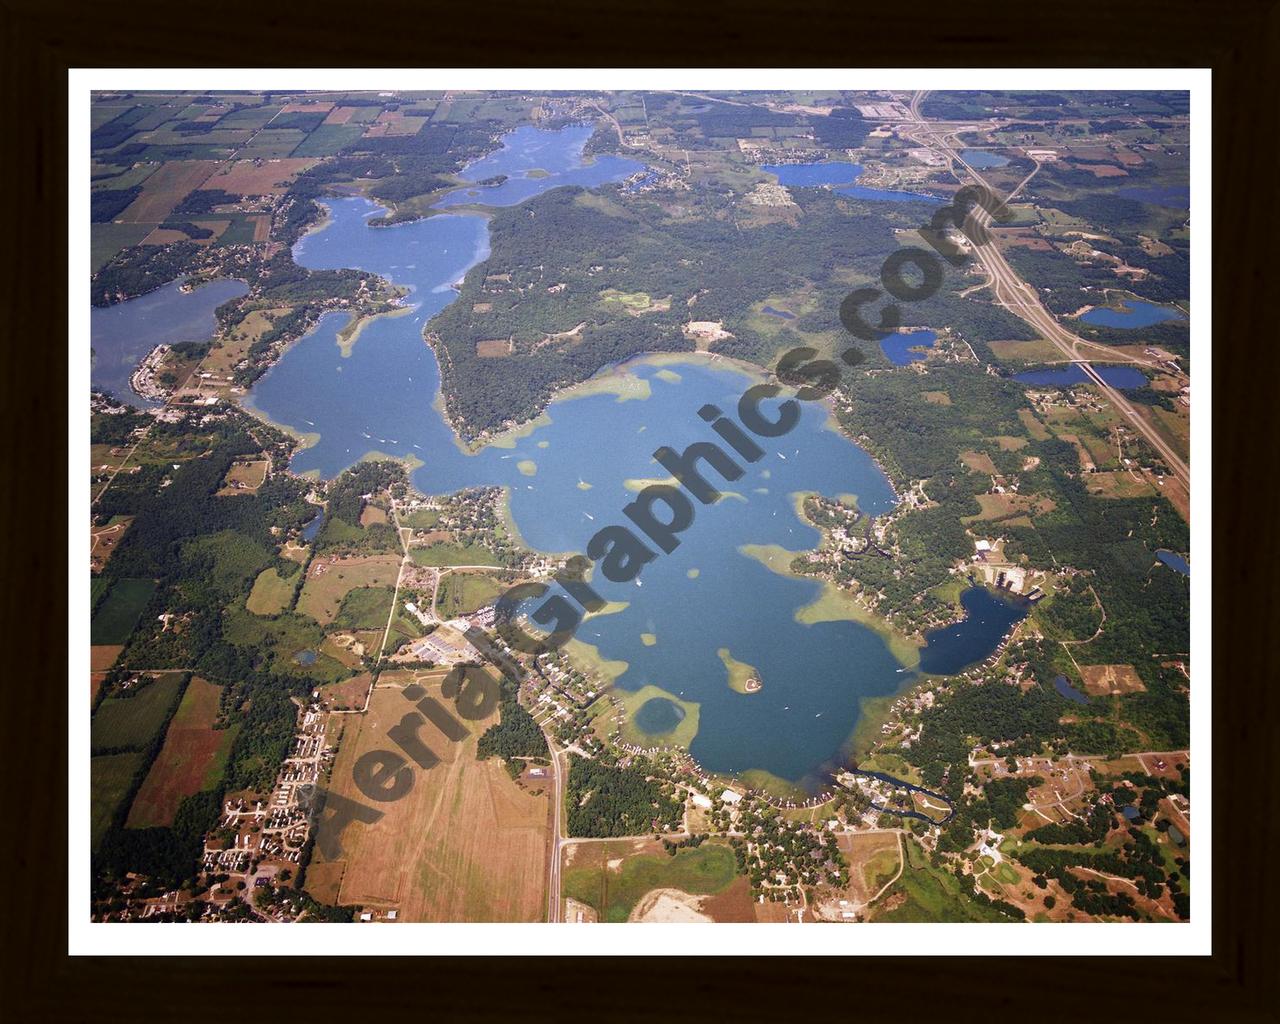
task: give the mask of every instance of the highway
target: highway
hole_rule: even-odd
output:
[[[561,762],[561,751],[557,750],[551,735],[544,729],[553,764],[552,821],[552,837],[548,889],[548,904],[547,919],[548,923],[559,923],[561,919],[561,866],[563,837],[562,830],[562,814],[564,795]]]
[[[986,244],[973,244],[974,254],[989,277],[996,301],[1030,325],[1059,350],[1066,359],[1078,365],[1088,378],[1162,458],[1172,474],[1189,490],[1190,473],[1188,464],[1178,453],[1116,388],[1111,387],[1081,354],[1080,345],[1094,345],[1065,329],[1043,304],[1034,289],[1011,268],[992,237],[986,233]],[[901,125],[903,133],[921,145],[938,151],[963,168],[977,185],[995,194],[979,173],[962,158],[949,139],[956,129],[932,124],[920,116],[919,107],[928,91],[916,91],[908,104],[914,120]],[[972,219],[986,229],[994,221],[991,212],[982,208],[975,208]]]

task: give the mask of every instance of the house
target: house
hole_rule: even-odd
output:
[[[721,795],[721,802],[732,805],[739,803],[742,799],[742,795],[730,789],[725,789]]]

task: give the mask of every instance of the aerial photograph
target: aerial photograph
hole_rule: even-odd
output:
[[[84,308],[90,389],[73,391],[73,467],[88,451],[88,536],[76,501],[72,529],[89,549],[89,585],[70,631],[90,674],[71,681],[87,800],[72,813],[89,879],[71,914],[98,923],[596,924],[1159,923],[1191,931],[1192,106],[1189,91],[974,89],[947,90],[410,90],[262,91],[92,91],[70,188],[90,197],[73,301]]]

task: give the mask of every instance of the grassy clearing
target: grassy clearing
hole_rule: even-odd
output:
[[[443,541],[424,547],[411,548],[410,555],[415,564],[425,566],[485,565],[497,567],[498,563],[491,553],[479,545]]]
[[[385,625],[390,614],[394,593],[392,587],[361,587],[350,590],[344,597],[340,608],[333,621],[334,625],[343,629],[354,630],[381,628]]]
[[[430,509],[419,509],[407,515],[401,515],[399,518],[402,525],[418,530],[429,530],[435,527],[439,520],[440,512]]]
[[[297,582],[297,570],[289,578],[282,578],[274,567],[262,571],[256,579],[245,605],[251,613],[264,616],[275,615],[287,609],[292,599],[294,588]]]
[[[310,616],[323,625],[332,622],[339,613],[346,595],[355,588],[394,586],[398,576],[401,559],[395,554],[326,560],[314,559],[297,603],[297,612]]]
[[[444,619],[453,618],[476,611],[492,602],[506,590],[508,585],[496,577],[484,574],[451,573],[442,581],[437,601],[437,611]]]
[[[616,859],[631,847],[625,841],[621,844],[589,844],[575,856],[574,866],[563,872],[563,894],[595,908],[602,922],[625,922],[638,901],[648,892],[657,888],[672,888],[694,895],[711,895],[729,887],[736,874],[734,854],[727,846],[710,841],[696,848],[679,850],[674,857],[661,853],[624,856],[620,865],[611,867],[609,862]]]
[[[906,838],[907,861],[902,876],[873,912],[875,921],[910,922],[995,922],[1008,920],[997,912],[975,902],[963,891],[957,878],[948,872],[933,868],[914,839]]]
[[[304,666],[295,659],[301,651],[319,651],[325,635],[314,620],[297,614],[285,612],[273,618],[255,616],[240,604],[229,608],[224,619],[223,636],[229,643],[244,647],[266,647],[269,652],[271,671],[283,674],[302,675],[321,681],[335,681],[349,675],[349,670],[328,655],[320,654],[310,666]]]

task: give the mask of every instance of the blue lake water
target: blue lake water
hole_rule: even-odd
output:
[[[1021,383],[1045,386],[1065,387],[1088,382],[1090,379],[1079,365],[1073,364],[1067,367],[1057,368],[1047,368],[1028,371],[1014,375],[1013,379]],[[1113,365],[1094,365],[1094,369],[1107,384],[1113,387],[1123,389],[1143,388],[1148,383],[1148,379],[1142,372],[1131,366]]]
[[[146,295],[112,306],[91,308],[90,328],[92,352],[91,385],[137,407],[154,407],[160,404],[139,397],[130,386],[131,375],[141,361],[156,345],[210,339],[216,330],[215,309],[225,301],[248,294],[248,285],[238,280],[218,280],[184,293],[180,281],[175,281]]]
[[[1082,322],[1105,327],[1128,329],[1147,327],[1160,322],[1185,319],[1182,313],[1175,308],[1158,305],[1139,300],[1123,299],[1121,311],[1102,307],[1094,307],[1079,318]]]
[[[452,214],[375,230],[365,222],[380,209],[360,197],[332,201],[330,225],[299,242],[294,255],[303,266],[371,269],[412,288],[410,312],[370,322],[345,359],[335,341],[346,314],[329,314],[260,380],[250,398],[269,418],[319,439],[296,456],[291,468],[331,477],[372,450],[421,460],[413,484],[428,494],[478,485],[506,486],[514,520],[527,544],[547,552],[582,551],[598,528],[628,522],[621,512],[643,480],[666,476],[651,455],[662,444],[678,449],[715,436],[696,413],[708,401],[730,411],[755,378],[738,369],[690,357],[638,360],[612,370],[649,396],[624,400],[614,393],[568,394],[549,405],[546,424],[502,447],[465,454],[434,405],[439,393],[438,363],[421,335],[428,319],[457,295],[448,285],[487,254],[487,226],[482,216]],[[862,698],[893,693],[909,679],[877,633],[848,620],[801,624],[795,614],[820,596],[819,583],[781,574],[792,556],[775,553],[771,568],[740,550],[743,545],[775,545],[792,552],[813,548],[821,536],[796,516],[792,496],[801,491],[855,495],[866,515],[884,514],[897,500],[887,480],[865,452],[830,428],[825,406],[806,404],[795,430],[764,445],[767,454],[730,484],[714,479],[725,495],[713,506],[698,506],[677,550],[646,565],[637,583],[611,584],[597,572],[592,584],[606,600],[627,604],[624,610],[584,621],[576,637],[625,667],[616,684],[628,690],[652,684],[700,706],[700,726],[690,752],[714,772],[764,769],[789,780],[815,786],[851,737]],[[932,638],[925,654],[932,671],[950,672],[987,656],[1006,630],[998,619],[1009,607],[988,595],[1003,612],[983,608],[981,596],[965,595],[970,616],[956,638]],[[719,650],[755,667],[765,687],[751,696],[733,692]],[[652,647],[642,642],[643,632],[657,637]]]
[[[1190,569],[1188,560],[1178,553],[1165,549],[1157,549],[1156,556],[1160,562],[1182,575],[1189,577]]]
[[[963,150],[960,155],[968,164],[977,169],[988,169],[1006,166],[1010,162],[1008,158],[998,154],[982,150]]]
[[[1062,675],[1058,675],[1053,682],[1054,687],[1058,694],[1070,701],[1082,704],[1088,703],[1088,697],[1075,688],[1066,677]]]
[[[895,365],[902,366],[915,362],[923,361],[926,357],[923,353],[911,351],[915,348],[932,348],[936,342],[936,334],[931,331],[915,331],[915,332],[890,334],[879,342],[883,354]]]
[[[890,201],[943,202],[934,196],[904,191],[873,188],[854,184],[863,171],[862,165],[845,161],[824,162],[771,165],[761,165],[761,170],[776,176],[779,184],[790,187],[816,187],[829,185],[839,194],[871,201]]]
[[[574,185],[590,188],[609,182],[619,181],[643,169],[646,165],[633,159],[611,155],[597,155],[591,163],[583,163],[581,151],[595,129],[589,124],[567,126],[557,131],[544,131],[528,125],[519,127],[504,137],[502,148],[468,165],[461,174],[466,181],[477,182],[500,175],[507,175],[507,180],[498,185],[462,189],[450,193],[435,204],[438,209],[467,204],[491,206],[515,205],[555,187]],[[527,177],[530,171],[547,172],[546,176]]]
[[[313,519],[304,526],[301,532],[301,537],[303,541],[308,543],[315,539],[324,521],[324,512],[319,512]]]
[[[960,622],[925,633],[926,645],[920,653],[920,672],[943,675],[953,674],[976,662],[984,660],[1000,643],[1014,625],[1027,615],[1026,606],[995,594],[980,586],[971,586],[960,595],[965,617]]]

